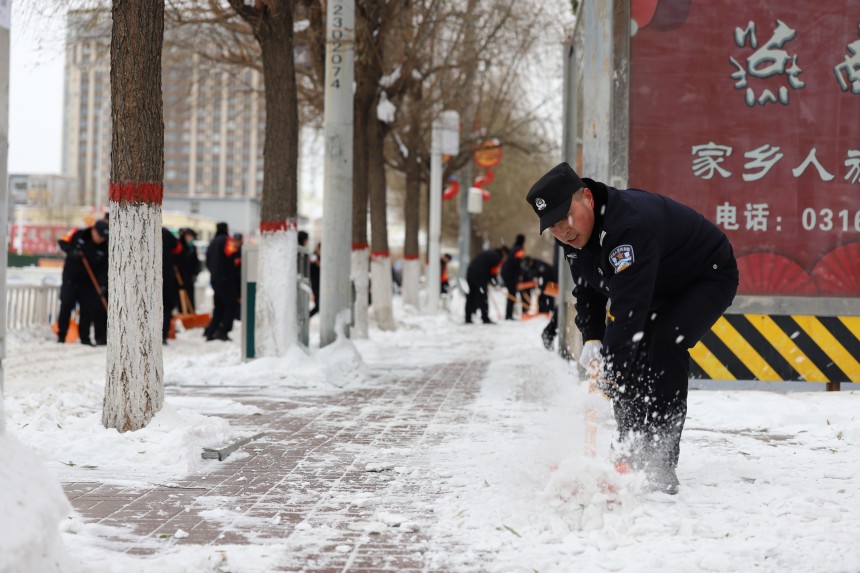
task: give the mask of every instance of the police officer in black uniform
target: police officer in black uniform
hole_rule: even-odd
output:
[[[166,228],[162,226],[162,290],[163,310],[162,333],[163,344],[167,346],[173,310],[177,303],[178,289],[175,271],[176,258],[181,251],[181,246],[177,238]]]
[[[469,291],[466,298],[465,309],[465,323],[470,324],[474,313],[480,311],[483,324],[494,324],[489,317],[488,306],[488,291],[490,281],[497,277],[508,252],[508,248],[504,246],[498,249],[485,250],[477,255],[468,265],[466,276]]]
[[[214,292],[213,311],[210,323],[203,332],[208,340],[231,340],[228,335],[232,329],[234,320],[239,318],[240,312],[241,242],[238,237],[231,237],[228,232],[227,223],[221,222],[216,225],[216,235],[208,247],[206,256],[207,266],[211,275],[211,284]]]
[[[182,282],[181,286],[177,285],[178,287],[176,298],[177,306],[183,312],[192,312],[196,309],[195,294],[195,284],[202,267],[196,246],[194,241],[197,239],[197,232],[190,228],[183,228],[179,230],[179,240],[181,248],[175,257],[175,264]],[[187,300],[191,307],[187,311],[183,311],[180,303],[181,297],[178,290],[184,290],[187,296]],[[174,269],[170,269],[170,272],[175,273]]]
[[[321,243],[318,242],[309,262],[309,276],[314,302],[314,307],[309,314],[309,318],[318,313],[320,309],[320,289],[321,267]]]
[[[500,274],[508,293],[505,316],[505,320],[514,320],[514,313],[515,305],[520,305],[520,293],[518,288],[519,284],[523,279],[523,265],[525,254],[524,244],[526,237],[522,234],[518,234],[509,254],[506,258],[502,266]]]
[[[538,290],[538,313],[551,313],[555,305],[555,297],[547,293],[548,288],[552,285],[557,285],[558,281],[558,272],[555,266],[543,260],[531,257],[527,257],[525,262],[526,274],[526,280],[534,281],[535,285]]]
[[[95,326],[95,345],[106,345],[107,312],[103,302],[107,296],[108,272],[108,251],[109,226],[106,220],[98,220],[92,226],[75,230],[58,240],[59,247],[66,253],[62,276],[62,283],[60,296],[61,304],[58,319],[58,342],[65,342],[71,314],[76,304],[80,305],[79,333],[81,342],[87,345],[94,344],[90,337],[91,326]]]
[[[596,360],[610,394],[619,431],[620,457],[634,468],[644,470],[653,488],[673,495],[678,489],[676,473],[680,440],[686,413],[690,361],[689,350],[702,338],[732,302],[738,286],[738,270],[729,240],[717,227],[694,210],[668,198],[637,189],[619,190],[587,178],[582,179],[564,162],[546,173],[530,190],[526,199],[540,218],[540,232],[548,229],[562,246],[573,277],[577,313],[576,322],[585,343],[580,361],[586,365]],[[610,304],[607,327],[607,300]]]

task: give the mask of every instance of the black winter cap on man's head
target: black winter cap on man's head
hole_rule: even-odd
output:
[[[102,238],[107,239],[109,238],[109,225],[107,221],[100,219],[95,222],[95,228],[97,232]]]
[[[532,187],[527,196],[528,202],[540,218],[540,232],[542,232],[567,216],[570,208],[571,199],[574,193],[584,186],[581,180],[574,170],[566,163],[561,163],[542,176]]]

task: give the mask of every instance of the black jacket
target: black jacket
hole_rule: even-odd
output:
[[[167,229],[162,226],[162,264],[163,280],[162,289],[164,294],[172,294],[176,288],[176,271],[174,267],[177,256],[180,252],[178,239]]]
[[[187,241],[181,238],[179,241],[182,247],[181,251],[175,256],[175,263],[178,267],[183,284],[183,286],[191,290],[201,269],[201,262],[200,262],[197,249],[193,241]]]
[[[469,283],[485,284],[498,274],[503,258],[503,252],[499,249],[491,249],[479,253],[468,265],[466,277]]]
[[[670,303],[676,295],[698,281],[736,264],[730,243],[722,231],[696,211],[671,199],[637,189],[619,190],[589,179],[583,178],[595,199],[595,226],[588,244],[581,250],[562,244],[574,281],[573,294],[576,298],[576,323],[585,340],[602,340],[604,356],[616,367],[623,367],[633,357],[650,314],[662,306]],[[611,324],[606,327],[606,311],[607,299],[611,300]]]
[[[538,259],[532,259],[528,274],[530,279],[535,281],[541,289],[543,291],[548,283],[558,283],[558,271],[553,265],[545,261]]]
[[[207,266],[210,272],[213,289],[223,289],[230,292],[230,296],[238,296],[240,287],[241,267],[241,247],[230,235],[216,235],[207,249]]]
[[[108,280],[108,259],[109,245],[108,240],[98,245],[92,239],[91,227],[85,227],[68,233],[58,241],[60,249],[66,253],[66,258],[63,269],[62,278],[64,282],[73,282],[79,284],[92,284],[83,262],[84,256],[101,287],[106,287]]]
[[[522,279],[523,272],[522,263],[525,256],[524,246],[520,244],[515,244],[512,248],[501,268],[500,275],[506,285],[515,288],[517,283]]]

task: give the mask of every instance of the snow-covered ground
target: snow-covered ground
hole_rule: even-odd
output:
[[[433,513],[404,517],[420,523],[430,542],[423,557],[427,571],[661,571],[860,572],[860,543],[855,542],[860,521],[860,392],[793,392],[707,389],[692,391],[678,474],[682,487],[678,496],[640,492],[640,475],[617,476],[607,461],[611,428],[609,404],[588,394],[574,367],[543,349],[539,336],[546,319],[463,326],[461,300],[454,300],[451,312],[428,316],[395,306],[400,328],[394,333],[371,329],[369,340],[341,341],[325,349],[293,350],[285,357],[242,363],[236,343],[204,342],[196,331],[183,333],[165,349],[166,406],[145,430],[124,434],[102,428],[100,420],[105,368],[104,349],[54,343],[49,330],[10,334],[4,363],[6,435],[0,437],[0,480],[13,485],[0,493],[0,571],[196,572],[224,570],[212,556],[217,547],[178,546],[148,559],[118,552],[101,530],[73,513],[59,492],[59,482],[79,480],[81,466],[88,468],[90,479],[119,484],[165,483],[208,470],[199,449],[239,436],[219,414],[252,413],[254,406],[208,396],[171,395],[171,385],[260,386],[260,393],[334,394],[369,383],[368,371],[384,378],[387,362],[426,367],[481,357],[489,361],[477,398],[466,406],[472,414],[449,433],[455,436],[420,452],[400,452],[405,465],[411,455],[429,457],[435,470],[425,486],[435,494]],[[278,545],[223,547],[230,552],[230,572],[260,572],[272,569]],[[583,418],[586,407],[596,408],[601,418],[598,457],[584,455]],[[465,550],[448,552],[452,535]],[[51,568],[33,569],[32,563],[55,563]]]

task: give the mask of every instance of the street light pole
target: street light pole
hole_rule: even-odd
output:
[[[447,154],[453,156],[459,152],[459,114],[455,111],[443,111],[438,120],[434,121],[432,126],[431,149],[430,213],[428,245],[427,311],[432,314],[437,313],[440,287],[440,257],[441,223],[442,179],[442,155]]]

